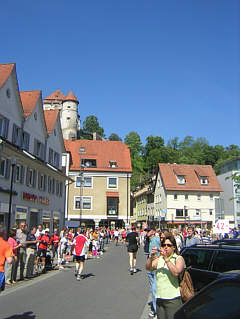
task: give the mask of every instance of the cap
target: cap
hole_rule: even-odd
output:
[[[45,232],[49,232],[49,229],[47,228],[46,227]]]

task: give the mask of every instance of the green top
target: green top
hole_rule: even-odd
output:
[[[156,298],[167,299],[173,299],[181,296],[180,293],[178,277],[176,277],[172,274],[168,268],[168,267],[162,256],[160,256],[158,260],[158,263],[156,273],[157,287],[156,294]],[[169,257],[170,261],[174,264],[176,263],[176,259],[180,256],[174,253],[171,257]]]

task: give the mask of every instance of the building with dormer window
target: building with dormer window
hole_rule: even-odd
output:
[[[200,225],[198,226],[211,228],[215,221],[215,202],[219,197],[222,189],[213,169],[210,165],[194,165],[172,164],[164,164],[160,163],[158,166],[158,172],[154,190],[154,198],[155,214],[161,222],[164,227],[170,227],[173,225],[183,226],[187,224]]]
[[[123,143],[119,141],[81,140],[72,141],[70,140],[65,140],[65,145],[67,152],[63,157],[63,161],[68,175],[74,182],[68,184],[66,190],[66,225],[74,227],[83,226],[94,227],[103,225],[108,226],[121,227],[130,223],[130,180],[132,172],[130,154],[129,148]]]
[[[0,222],[8,227],[25,220],[29,227],[42,223],[47,228],[62,228],[64,221],[65,187],[66,176],[62,170],[61,155],[65,150],[61,129],[59,111],[44,111],[43,108],[41,90],[20,92],[19,91],[15,64],[2,64],[0,67]]]

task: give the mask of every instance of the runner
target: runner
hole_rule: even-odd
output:
[[[81,272],[82,274],[84,264],[86,251],[89,245],[89,242],[87,238],[82,234],[84,234],[84,230],[80,230],[80,234],[78,235],[74,238],[74,242],[75,252],[74,251],[76,263],[76,268],[75,275],[77,276],[77,280],[80,281],[81,279]]]
[[[117,246],[118,245],[119,235],[119,231],[117,227],[114,232],[115,245]]]
[[[126,238],[126,242],[128,242],[129,263],[130,265],[130,274],[133,275],[133,273],[136,273],[136,257],[137,251],[139,247],[139,239],[137,231],[136,233],[136,229],[133,225],[132,230],[132,232],[128,233],[127,237]]]
[[[4,269],[5,261],[10,264],[12,263],[12,259],[13,253],[11,246],[4,240],[5,234],[5,233],[4,229],[2,225],[0,225],[0,294],[5,288],[5,280]]]

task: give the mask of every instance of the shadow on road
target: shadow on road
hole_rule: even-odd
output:
[[[91,273],[89,273],[81,275],[82,280],[83,279],[87,279],[86,278],[95,276],[95,275]]]
[[[3,318],[6,319],[33,319],[35,318],[35,314],[34,316],[33,312],[29,311],[31,312],[25,312],[22,314],[16,314],[9,317]]]

